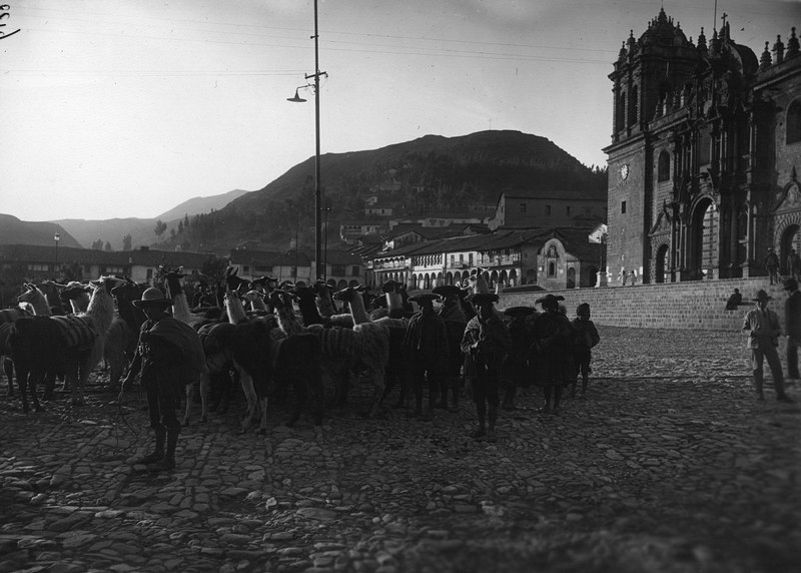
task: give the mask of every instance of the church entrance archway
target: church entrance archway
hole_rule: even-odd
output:
[[[784,274],[791,274],[792,269],[787,268],[787,263],[788,255],[794,250],[801,255],[801,227],[795,223],[787,227],[782,234],[780,248],[780,266],[782,269]]]
[[[669,249],[668,245],[661,245],[657,251],[656,256],[655,283],[662,283],[666,282],[666,274],[668,267],[668,254]]]
[[[714,271],[718,266],[720,220],[718,211],[713,201],[707,198],[697,204],[693,218],[692,233],[692,278],[696,279],[711,278]]]

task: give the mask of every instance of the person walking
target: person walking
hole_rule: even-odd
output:
[[[786,353],[788,373],[787,377],[791,379],[800,379],[799,373],[797,349],[801,346],[801,294],[797,280],[794,278],[790,278],[784,281],[784,288],[788,293],[788,297],[785,303],[785,324],[787,332],[787,344]]]
[[[763,385],[764,376],[763,363],[766,358],[770,368],[778,402],[794,402],[785,392],[781,365],[776,348],[778,344],[778,337],[782,334],[777,314],[768,308],[769,301],[773,299],[764,290],[760,289],[755,297],[756,306],[745,315],[742,329],[749,331],[748,347],[750,351],[750,360],[757,399],[764,402]]]
[[[133,301],[134,306],[141,309],[148,319],[141,326],[137,349],[122,383],[118,399],[121,405],[125,393],[130,387],[134,378],[141,371],[141,383],[146,393],[150,425],[155,434],[154,448],[152,452],[133,461],[134,464],[147,464],[148,471],[172,471],[175,467],[175,453],[180,427],[176,414],[185,385],[194,381],[204,367],[205,359],[199,337],[191,327],[173,318],[167,311],[171,303],[158,288],[150,287],[143,292],[141,300]]]
[[[410,318],[403,341],[404,354],[409,358],[410,374],[415,395],[415,416],[422,417],[423,386],[428,382],[428,416],[432,416],[435,406],[446,408],[448,360],[449,347],[445,321],[433,309],[433,300],[440,297],[436,294],[424,292],[411,296],[409,300],[418,304],[421,310]],[[439,405],[436,401],[438,395],[440,399]]]
[[[499,381],[502,365],[511,344],[510,336],[505,325],[493,307],[493,303],[498,302],[498,295],[490,293],[478,293],[472,295],[471,302],[476,308],[477,314],[467,322],[460,346],[461,350],[466,356],[465,365],[465,377],[470,381],[478,419],[478,426],[470,435],[476,439],[486,436],[488,440],[494,441],[499,401]]]
[[[779,259],[773,248],[769,248],[768,253],[764,261],[765,268],[769,275],[770,285],[778,284],[779,282],[778,274],[779,268]]]
[[[530,348],[533,341],[533,323],[539,313],[533,307],[521,306],[516,306],[504,309],[504,315],[508,318],[507,327],[510,335],[511,345],[502,369],[502,384],[504,391],[501,405],[504,410],[516,410],[515,401],[518,387],[528,387],[533,382],[532,362],[530,354]]]

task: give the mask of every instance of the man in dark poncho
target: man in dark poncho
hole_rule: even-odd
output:
[[[570,353],[571,335],[571,328],[569,320],[565,315],[559,312],[559,302],[565,297],[549,294],[535,301],[541,305],[544,311],[536,319],[533,325],[537,363],[536,383],[542,386],[545,402],[541,412],[548,413],[552,408],[554,413],[558,411],[563,388],[570,378],[572,369],[572,358]]]
[[[533,307],[518,306],[505,309],[504,314],[507,319],[507,326],[511,340],[511,347],[504,363],[502,371],[502,383],[504,387],[502,406],[504,410],[514,410],[517,387],[528,387],[533,380],[532,363],[530,349],[533,339],[533,323],[539,313]]]
[[[138,347],[123,382],[119,398],[122,402],[123,395],[141,369],[141,383],[146,393],[150,423],[155,433],[155,448],[150,454],[134,460],[134,464],[148,464],[149,471],[172,471],[175,467],[175,453],[180,427],[176,414],[184,387],[199,375],[204,363],[203,352],[198,335],[191,327],[174,319],[167,311],[171,303],[158,288],[151,287],[144,291],[140,300],[132,303],[138,308],[142,309],[148,319],[141,326]]]
[[[461,371],[464,360],[460,347],[461,340],[469,317],[464,313],[461,297],[464,292],[459,287],[451,285],[442,285],[433,289],[433,293],[444,297],[438,314],[445,322],[448,341],[448,362],[445,387],[440,396],[439,408],[448,408],[448,388],[452,394],[452,409],[458,409],[459,396],[462,385]]]
[[[409,321],[403,342],[405,354],[409,359],[410,373],[415,394],[416,415],[422,415],[423,386],[427,378],[429,390],[429,415],[435,406],[437,394],[444,396],[446,391],[448,356],[449,351],[446,327],[443,319],[434,312],[433,300],[440,297],[432,293],[419,293],[408,300],[417,302],[421,310],[413,315]]]
[[[471,436],[475,438],[486,436],[490,441],[495,440],[495,427],[497,419],[499,400],[499,379],[502,365],[509,350],[511,343],[507,328],[493,307],[493,303],[498,301],[498,295],[487,293],[472,294],[471,301],[477,309],[477,314],[467,323],[461,342],[461,350],[466,355],[465,368],[466,378],[470,380],[478,417],[478,426]]]

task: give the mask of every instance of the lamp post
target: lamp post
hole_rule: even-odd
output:
[[[318,30],[318,1],[314,0],[314,38],[315,69],[314,73],[305,75],[305,80],[314,79],[314,84],[307,84],[296,89],[295,96],[286,100],[293,102],[306,102],[303,98],[299,97],[298,90],[302,88],[313,87],[315,96],[315,276],[317,280],[323,277],[322,264],[322,224],[321,220],[322,210],[322,200],[320,166],[320,77],[328,74],[320,71],[319,67]]]
[[[55,258],[54,273],[58,273],[58,247],[60,240],[60,234],[61,233],[57,232],[54,234],[55,248]],[[56,275],[54,278],[58,278]]]

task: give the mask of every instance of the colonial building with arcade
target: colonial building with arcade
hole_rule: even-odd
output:
[[[620,279],[632,271],[650,283],[753,276],[764,273],[763,262],[770,248],[774,249],[783,263],[791,249],[801,252],[801,189],[798,182],[801,169],[801,55],[795,27],[784,42],[779,36],[771,47],[767,41],[759,58],[749,47],[736,43],[725,15],[720,30],[714,30],[708,40],[702,27],[695,43],[687,37],[678,23],[661,11],[638,38],[632,32],[621,49],[610,77],[613,95],[613,123],[612,144],[605,148],[609,163],[607,262],[606,272],[610,285],[622,284]]]

